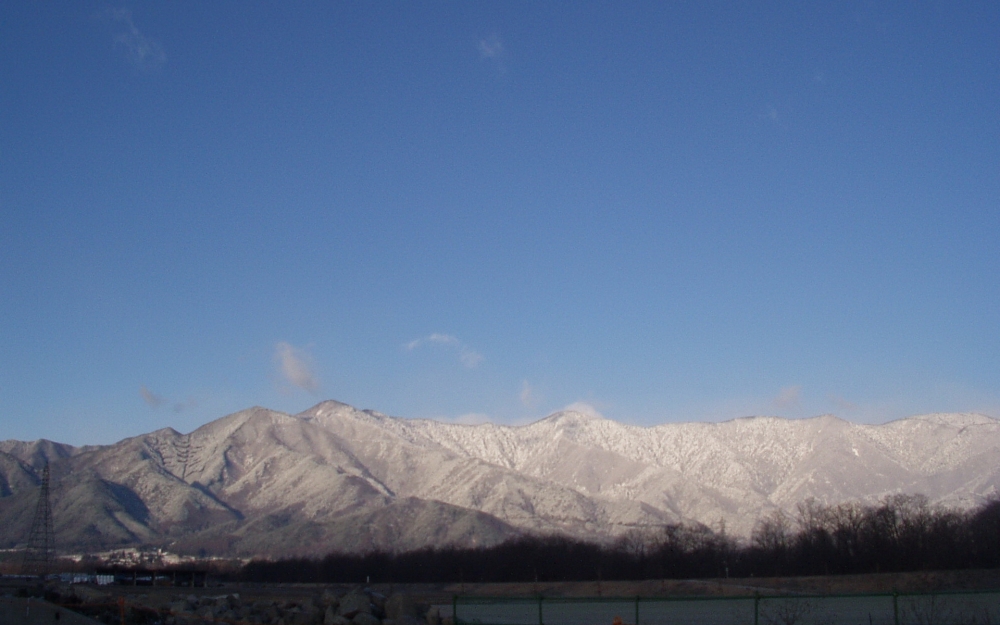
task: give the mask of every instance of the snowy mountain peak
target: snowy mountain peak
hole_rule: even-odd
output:
[[[356,412],[356,409],[349,405],[335,400],[325,400],[300,413],[295,416],[303,417],[326,416],[346,414]]]
[[[716,523],[721,517],[732,534],[747,536],[760,517],[777,509],[794,515],[796,505],[811,496],[822,503],[872,502],[897,493],[924,494],[933,502],[966,509],[1000,493],[1000,421],[980,414],[931,414],[878,425],[856,425],[828,415],[796,420],[777,417],[750,417],[717,423],[670,423],[647,427],[622,424],[582,410],[563,410],[526,426],[468,425],[393,417],[326,400],[295,416],[258,407],[227,415],[184,435],[168,428],[106,446],[76,448],[46,441],[0,441],[0,548],[24,543],[42,466],[53,462],[53,503],[58,541],[94,547],[139,544],[170,544],[172,549],[221,549],[245,555],[300,553],[306,544],[313,555],[324,550],[400,549],[449,544],[489,544],[520,532],[562,533],[593,540],[609,540],[629,530],[651,531],[678,520]]]
[[[570,427],[584,425],[605,420],[603,417],[597,415],[574,411],[560,411],[542,419],[530,425],[543,424],[558,427]]]

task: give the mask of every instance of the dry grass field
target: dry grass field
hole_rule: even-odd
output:
[[[387,597],[399,594],[409,595],[417,604],[447,606],[448,614],[453,597],[531,597],[540,595],[550,599],[569,598],[598,598],[731,597],[759,595],[830,595],[876,593],[919,593],[980,590],[1000,590],[1000,569],[948,571],[834,576],[695,580],[668,580],[584,582],[458,584],[370,584],[368,589]],[[289,608],[299,605],[318,604],[320,596],[327,592],[341,595],[361,585],[217,583],[205,588],[122,586],[101,587],[57,585],[48,588],[64,598],[74,596],[86,604],[115,603],[121,597],[131,605],[158,610],[167,610],[181,598],[219,598],[235,594],[246,604],[265,602]],[[7,579],[0,587],[0,594],[15,594],[27,584]]]
[[[450,602],[454,596],[507,597],[524,597],[541,595],[552,598],[569,597],[623,597],[734,596],[760,594],[840,594],[902,592],[931,592],[1000,589],[1000,569],[894,573],[832,576],[690,580],[662,580],[583,582],[448,584],[372,584],[367,586],[387,596],[397,593],[411,594],[417,601],[434,604]],[[246,598],[290,601],[310,597],[327,588],[342,591],[350,589],[348,585],[302,584],[255,584],[228,583],[207,588],[134,587],[122,586],[109,587],[97,591],[144,598],[152,604],[169,601],[178,594],[215,596],[235,592]]]

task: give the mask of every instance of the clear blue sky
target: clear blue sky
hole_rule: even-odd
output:
[[[168,425],[182,431],[255,404],[296,413],[327,397],[398,416],[523,423],[580,401],[620,421],[642,424],[766,414],[801,417],[825,413],[871,423],[923,412],[976,410],[1000,415],[1000,3],[680,3],[483,3],[5,2],[0,7],[0,437],[100,444]]]

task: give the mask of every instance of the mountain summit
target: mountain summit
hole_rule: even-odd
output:
[[[856,425],[828,415],[804,420],[754,416],[720,423],[686,423],[639,427],[573,411],[561,412],[525,426],[466,425],[397,418],[327,400],[295,416],[256,407],[220,418],[186,435],[167,428],[105,446],[72,447],[47,441],[0,441],[0,546],[13,547],[26,541],[42,465],[51,462],[53,515],[58,546],[73,551],[155,544],[179,552],[237,555],[317,555],[330,551],[399,550],[442,545],[491,545],[523,532],[566,534],[585,539],[606,540],[633,529],[651,529],[675,521],[725,522],[728,531],[745,536],[759,517],[777,509],[789,511],[810,496],[822,503],[870,502],[895,493],[921,493],[938,503],[966,509],[996,495],[1000,479],[1000,421],[978,414],[923,415],[880,425]]]

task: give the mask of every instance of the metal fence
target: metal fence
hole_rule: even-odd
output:
[[[549,598],[543,597],[517,598],[455,597],[452,607],[455,625],[612,625],[615,621],[631,625],[1000,625],[1000,591],[923,594],[783,595],[759,595],[732,597],[620,598]]]

